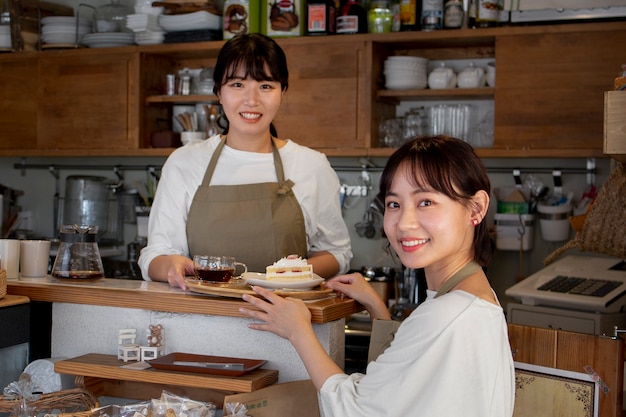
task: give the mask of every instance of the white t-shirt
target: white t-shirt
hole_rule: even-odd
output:
[[[325,155],[289,140],[279,151],[283,165],[285,178],[294,181],[293,192],[301,207],[304,216],[309,252],[327,251],[334,255],[340,266],[340,272],[347,272],[352,257],[350,237],[342,215],[339,200],[340,182]],[[149,264],[156,256],[175,254],[189,256],[186,229],[188,212],[197,188],[201,183],[212,155],[220,140],[219,134],[206,140],[191,143],[174,151],[165,162],[150,214],[148,230],[148,244],[141,252],[138,262],[145,280],[150,280],[148,273]],[[259,153],[236,150],[226,145],[221,153],[210,185],[234,185],[277,181],[272,153]]]
[[[458,416],[469,417],[512,417],[515,394],[515,375],[506,322],[502,308],[463,291],[455,290],[434,300],[435,291],[428,291],[428,298],[400,326],[389,348],[367,367],[366,374],[334,375],[325,382],[319,393],[321,417],[342,416],[358,417],[383,416],[406,417],[413,416],[444,417]]]

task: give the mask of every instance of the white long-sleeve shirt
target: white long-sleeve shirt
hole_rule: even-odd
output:
[[[295,183],[293,191],[304,215],[309,252],[328,251],[337,259],[341,272],[347,272],[352,255],[349,233],[342,217],[339,199],[340,184],[337,176],[324,154],[289,141],[279,150],[286,179],[290,179]],[[156,256],[175,254],[189,256],[186,229],[188,212],[195,193],[203,178],[210,159],[220,140],[219,134],[206,140],[192,143],[175,150],[164,164],[149,218],[147,246],[142,250],[138,261],[144,280],[150,280],[148,273],[149,264]],[[234,185],[277,181],[272,153],[259,153],[236,150],[226,145],[220,156],[210,185]]]
[[[467,417],[512,417],[515,394],[515,375],[507,328],[502,308],[463,291],[456,290],[434,299],[435,292],[428,291],[428,298],[400,326],[389,348],[367,367],[366,374],[334,375],[325,382],[319,393],[320,412],[323,417],[339,416],[440,417],[462,416]]]

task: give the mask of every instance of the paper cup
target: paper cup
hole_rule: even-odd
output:
[[[16,239],[0,239],[0,268],[5,269],[6,273],[7,279],[17,279],[19,275],[20,245],[20,241]]]
[[[569,218],[572,213],[572,207],[570,204],[554,206],[538,204],[537,208],[542,238],[546,241],[551,241],[558,242],[567,240],[569,238],[570,230],[570,225]]]
[[[44,240],[22,240],[20,243],[20,261],[21,277],[47,277],[50,254],[50,241]]]

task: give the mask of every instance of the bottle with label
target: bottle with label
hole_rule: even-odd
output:
[[[225,0],[223,11],[223,39],[229,39],[240,33],[257,33],[260,29],[260,5],[258,1],[242,0]]]
[[[420,30],[421,26],[420,26],[422,6],[422,0],[400,0],[399,4],[400,10],[400,31],[416,31]]]
[[[392,32],[399,32],[401,29],[400,6],[400,0],[391,0],[390,3],[390,9],[392,16]]]
[[[336,21],[337,34],[345,34],[368,33],[368,14],[365,8],[360,3],[358,0],[347,0],[341,2]]]
[[[443,28],[443,0],[422,0],[421,25],[421,31],[429,31],[438,30]]]
[[[262,1],[261,20],[261,32],[272,37],[286,37],[303,36],[306,23],[305,10],[305,0],[269,0]]]
[[[499,13],[502,8],[503,10],[503,0],[475,0],[476,5],[475,14],[475,27],[493,27],[497,26],[499,18]]]
[[[446,0],[444,7],[444,29],[458,29],[462,28],[465,16],[461,0]]]
[[[308,0],[306,6],[306,15],[307,21],[305,33],[307,36],[316,35],[325,35],[334,34],[336,31],[336,6],[334,0]]]

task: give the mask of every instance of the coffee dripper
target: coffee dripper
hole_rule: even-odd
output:
[[[53,267],[51,275],[57,278],[82,279],[95,279],[104,277],[104,270],[97,242],[98,236],[98,226],[73,224],[60,226],[60,243]]]

